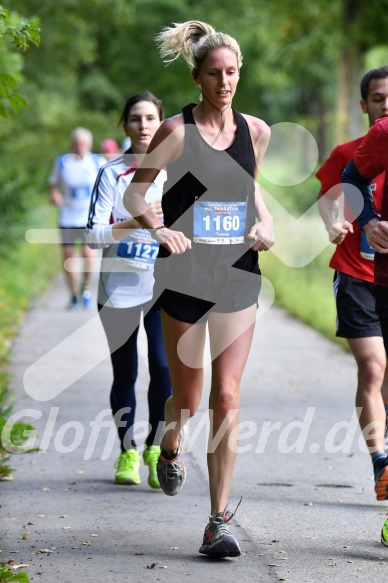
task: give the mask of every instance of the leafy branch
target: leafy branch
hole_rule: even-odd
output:
[[[14,573],[13,570],[16,567],[12,564],[15,562],[10,560],[8,563],[0,563],[0,583],[28,583],[29,579],[26,572],[22,572]],[[25,564],[20,566],[26,566]]]
[[[17,21],[16,15],[11,13],[0,4],[0,42],[4,42],[13,45],[20,51],[24,51],[32,45],[39,46],[40,42],[40,31],[37,19],[32,19],[28,21]],[[0,116],[8,120],[9,115],[6,107],[6,103],[10,104],[14,112],[17,113],[20,107],[25,107],[27,103],[23,96],[16,91],[18,84],[14,76],[8,73],[0,73]]]

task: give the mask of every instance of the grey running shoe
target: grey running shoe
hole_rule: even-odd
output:
[[[234,513],[224,511],[219,513],[214,517],[213,521],[208,523],[205,530],[202,546],[200,547],[199,552],[215,558],[236,557],[241,555],[241,550],[238,542],[231,532],[230,527],[230,523],[232,518],[236,512],[241,500],[240,501]]]
[[[182,488],[186,478],[186,470],[183,463],[181,449],[182,443],[180,439],[175,459],[166,459],[163,455],[163,449],[159,456],[157,466],[157,474],[161,488],[166,495],[175,496],[180,490]]]

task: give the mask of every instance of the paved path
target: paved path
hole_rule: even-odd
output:
[[[211,581],[217,583],[290,581],[295,583],[361,581],[386,582],[388,551],[379,541],[379,533],[387,513],[387,504],[375,502],[371,463],[358,445],[359,431],[351,434],[356,368],[350,355],[273,306],[258,319],[254,341],[243,380],[240,420],[243,438],[239,444],[247,450],[239,455],[233,484],[231,509],[242,495],[243,500],[233,524],[245,554],[241,558],[214,561],[197,554],[209,509],[205,465],[205,431],[199,428],[206,415],[207,389],[195,419],[190,424],[189,451],[184,455],[188,470],[187,482],[178,497],[170,498],[147,487],[146,468],[142,468],[143,484],[136,487],[115,486],[113,482],[113,464],[118,454],[118,443],[110,424],[108,394],[111,381],[110,359],[104,358],[106,343],[95,309],[71,314],[63,309],[67,299],[61,276],[56,279],[48,292],[39,298],[28,313],[13,346],[12,367],[14,375],[15,413],[28,410],[34,427],[40,431],[35,443],[43,452],[12,455],[13,480],[0,482],[1,501],[0,556],[24,565],[31,581],[46,583],[91,583]],[[147,369],[143,332],[139,344],[141,348],[137,420],[147,419],[146,401]],[[98,418],[106,424],[96,430]]]

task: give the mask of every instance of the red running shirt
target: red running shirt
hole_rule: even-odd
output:
[[[376,121],[372,126],[354,155],[353,160],[360,174],[367,178],[375,176],[387,170],[388,170],[388,118],[383,118]],[[388,255],[376,252],[375,259],[375,284],[388,287]],[[385,174],[384,188],[382,201],[381,216],[381,220],[388,221],[388,189],[387,174]],[[377,206],[376,208],[377,213],[380,214]]]
[[[349,208],[345,199],[344,204],[344,218],[353,224],[354,233],[348,233],[343,242],[337,246],[329,264],[331,268],[351,276],[373,283],[374,279],[374,261],[362,257],[360,253],[361,239],[361,233],[360,228]],[[326,196],[337,199],[342,195],[341,174],[365,138],[361,137],[355,140],[337,146],[315,175],[321,183],[321,192]],[[380,170],[370,176],[376,176],[371,185],[376,212],[380,215],[384,188],[385,173]]]

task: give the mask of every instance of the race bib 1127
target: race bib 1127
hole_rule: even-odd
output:
[[[117,258],[134,267],[147,270],[153,269],[159,248],[159,244],[153,240],[148,231],[139,229],[132,233],[119,243],[117,251]]]

